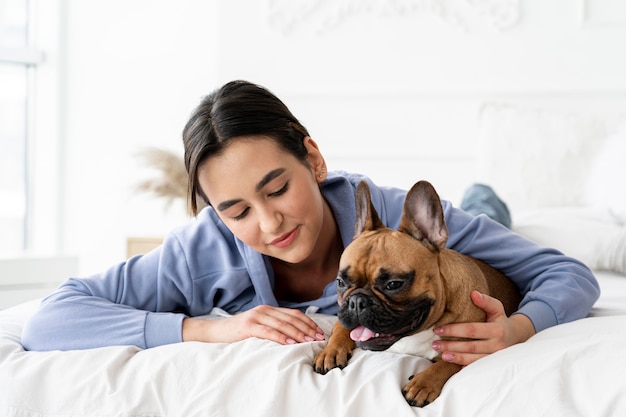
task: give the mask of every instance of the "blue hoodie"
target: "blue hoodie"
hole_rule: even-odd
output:
[[[160,247],[147,254],[131,258],[102,273],[85,278],[70,278],[43,301],[39,309],[26,324],[22,337],[23,346],[28,350],[64,350],[92,348],[115,345],[133,345],[146,348],[182,341],[182,322],[185,317],[208,314],[215,306],[234,314],[262,304],[304,309],[316,306],[319,313],[337,314],[336,282],[329,283],[320,298],[305,302],[277,302],[273,292],[273,274],[269,259],[255,251],[236,238],[218,217],[212,208],[207,207],[189,224],[170,233]],[[586,316],[599,296],[599,286],[591,271],[583,264],[553,249],[539,246],[483,215],[475,217],[455,208],[448,201],[442,201],[449,236],[447,247],[484,261],[505,274],[515,283],[524,295],[518,311],[531,319],[537,331]],[[374,205],[383,223],[394,230],[399,225],[406,191],[394,188],[378,187],[364,176],[334,171],[321,185],[321,191],[332,209],[345,247],[353,238],[356,217],[355,194],[356,185],[362,180],[368,181]]]

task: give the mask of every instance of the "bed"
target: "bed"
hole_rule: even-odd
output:
[[[536,335],[527,342],[496,353],[465,368],[447,383],[440,398],[423,409],[409,407],[399,390],[412,373],[430,365],[426,359],[397,353],[356,351],[348,367],[322,375],[315,373],[311,365],[315,354],[323,348],[323,342],[286,346],[254,339],[232,344],[183,343],[144,350],[133,347],[110,347],[84,351],[54,352],[25,352],[20,344],[21,327],[39,303],[34,301],[0,312],[0,414],[4,416],[36,417],[43,416],[352,416],[490,416],[625,416],[626,410],[626,276],[614,273],[601,272],[597,275],[604,293],[588,318],[548,329]],[[334,317],[313,315],[326,332],[330,331]]]
[[[481,113],[483,142],[485,147],[484,176],[512,205],[514,230],[543,245],[552,246],[581,259],[594,269],[603,293],[587,318],[541,331],[525,343],[516,345],[473,363],[449,379],[439,399],[425,408],[409,407],[400,391],[410,375],[430,365],[424,358],[399,353],[356,351],[348,367],[321,376],[313,371],[312,361],[325,342],[283,346],[255,338],[232,344],[181,343],[145,350],[125,345],[82,351],[25,352],[20,343],[21,328],[40,302],[36,299],[0,312],[0,415],[22,417],[59,416],[342,416],[545,416],[626,416],[626,221],[622,196],[602,196],[599,185],[580,192],[581,182],[576,183],[576,196],[564,190],[544,190],[545,179],[534,184],[532,174],[514,188],[506,185],[514,180],[497,171],[503,166],[492,161],[509,156],[508,141],[523,133],[528,140],[529,117],[536,125],[545,123],[543,111],[499,103],[486,106]],[[626,140],[612,140],[622,130],[604,130],[593,151],[580,151],[588,178],[597,178],[608,167],[606,158],[626,155],[622,150],[606,146],[623,146]],[[336,317],[311,314],[328,336]],[[553,164],[572,163],[574,149],[570,147],[564,161],[541,152]],[[216,310],[207,319],[220,319],[222,313]],[[559,176],[566,167],[551,167]],[[581,140],[581,147],[591,146],[589,140]],[[550,132],[545,126],[539,126],[537,132]],[[582,201],[594,194],[594,202]]]

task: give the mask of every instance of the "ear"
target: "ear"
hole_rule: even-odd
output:
[[[448,238],[448,232],[445,222],[441,202],[439,197],[432,185],[426,181],[420,181],[413,186],[406,196],[402,217],[398,230],[409,234],[426,245],[430,249],[434,251],[438,251],[444,248]]]
[[[310,165],[317,182],[320,183],[326,179],[327,175],[327,168],[325,160],[319,149],[317,143],[311,138],[308,136],[304,138],[303,143],[308,152],[307,159]]]
[[[384,227],[371,201],[371,194],[368,186],[365,181],[361,181],[357,186],[356,191],[356,207],[357,209],[355,229],[355,237],[367,230],[373,230]]]

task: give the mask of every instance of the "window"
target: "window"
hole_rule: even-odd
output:
[[[0,97],[0,150],[0,202],[0,228],[3,232],[0,241],[0,253],[15,252],[25,249],[26,201],[26,134],[25,130],[26,122],[26,70],[18,66],[0,65],[0,89],[3,93]]]
[[[29,33],[30,27],[30,2],[26,0],[0,0],[0,92],[0,191],[0,227],[2,238],[0,242],[0,254],[21,253],[29,247],[29,234],[27,230],[29,223],[29,181],[28,177],[29,133],[28,127],[31,122],[29,109],[32,104],[32,73],[39,61],[40,53],[31,46]]]

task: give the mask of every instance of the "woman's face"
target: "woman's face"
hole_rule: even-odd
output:
[[[260,253],[274,257],[290,263],[298,263],[310,258],[320,237],[324,220],[324,201],[317,183],[325,178],[325,163],[315,143],[308,137],[303,140],[308,152],[309,166],[281,148],[276,142],[266,137],[253,136],[239,138],[230,143],[223,153],[204,162],[198,172],[199,184],[218,215],[236,237]]]

